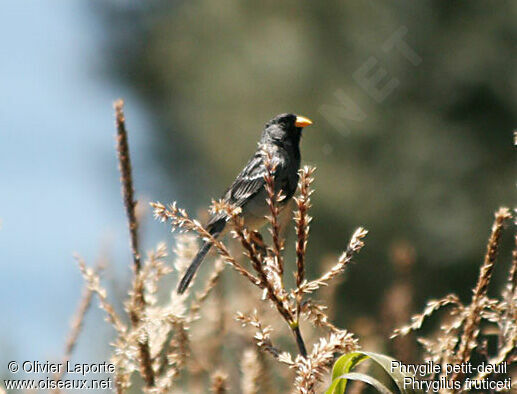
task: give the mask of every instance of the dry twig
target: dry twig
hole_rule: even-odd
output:
[[[134,279],[132,295],[134,299],[129,310],[132,324],[136,327],[140,324],[140,320],[145,310],[145,303],[143,285],[140,273],[141,266],[138,239],[138,222],[136,218],[133,182],[130,157],[127,134],[125,123],[125,117],[123,111],[124,100],[117,100],[114,105],[116,114],[117,142],[117,149],[119,161],[119,167],[121,175],[122,191],[128,222],[130,237],[130,242],[133,259],[134,269]],[[154,372],[152,366],[148,340],[146,336],[139,341],[140,363],[141,373],[148,387],[154,386]]]
[[[458,364],[469,362],[472,350],[476,347],[476,340],[479,333],[478,327],[481,319],[482,301],[486,296],[497,254],[504,222],[512,217],[510,211],[506,208],[500,208],[495,215],[495,219],[487,246],[487,250],[477,283],[473,293],[470,309],[464,325],[463,332],[458,353]],[[461,374],[457,373],[452,376],[451,380],[456,380],[461,377]]]
[[[80,334],[82,330],[86,314],[90,307],[93,296],[93,290],[87,285],[83,290],[80,302],[76,312],[73,317],[70,326],[70,331],[65,345],[65,349],[62,361],[63,365],[70,361],[73,352],[75,348]],[[55,382],[61,380],[66,372],[65,368],[61,368],[59,373],[55,374],[54,378]],[[98,272],[102,270],[104,266],[103,259],[99,259],[94,271]],[[60,389],[56,388],[54,392],[59,394]]]
[[[282,195],[283,190],[276,191],[274,175],[276,169],[276,165],[273,161],[271,152],[263,149],[264,163],[266,169],[266,173],[264,177],[265,183],[265,187],[267,195],[266,202],[270,210],[270,215],[266,217],[270,223],[270,232],[272,236],[272,246],[271,255],[275,262],[278,273],[281,279],[284,271],[284,266],[282,251],[284,247],[284,241],[280,237],[280,228],[279,219],[280,209],[278,203],[286,197]]]

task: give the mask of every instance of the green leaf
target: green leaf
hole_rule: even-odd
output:
[[[420,393],[420,390],[416,391],[412,389],[406,389],[404,386],[404,378],[408,377],[414,379],[415,376],[408,374],[402,373],[399,369],[395,369],[392,373],[391,368],[392,362],[398,363],[398,361],[388,356],[382,354],[367,352],[363,352],[367,355],[372,359],[386,371],[394,381],[401,393],[404,394]]]
[[[397,362],[397,360],[382,354],[358,351],[341,356],[334,365],[332,372],[332,383],[325,394],[344,394],[348,379],[365,381],[363,376],[367,376],[370,380],[366,383],[370,384],[376,388],[381,392],[385,392],[381,390],[375,385],[380,382],[368,375],[362,374],[352,374],[352,379],[349,372],[364,360],[371,359],[376,364],[385,370],[387,374],[391,377],[398,388],[401,394],[421,393],[422,392],[404,388],[404,378],[411,377],[413,380],[414,376],[402,373],[398,368],[392,372],[391,369],[392,362]],[[382,385],[386,390],[386,386]]]
[[[358,373],[350,372],[352,373],[343,374],[337,378],[341,381],[345,381],[350,380],[361,381],[371,385],[381,394],[393,394],[390,390],[378,380],[368,375],[362,373]]]
[[[369,358],[369,357],[361,352],[353,352],[344,355],[339,358],[335,363],[332,370],[332,378],[333,384],[335,387],[331,392],[331,388],[327,390],[326,394],[340,393],[344,393],[346,388],[347,380],[339,378],[342,375],[348,373],[357,365],[363,361]],[[337,383],[334,385],[334,381]]]

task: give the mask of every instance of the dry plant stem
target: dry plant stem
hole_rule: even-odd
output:
[[[138,241],[138,223],[135,211],[136,202],[134,199],[134,190],[132,176],[132,170],[129,151],[127,132],[125,124],[125,117],[123,111],[124,100],[117,100],[114,105],[116,113],[117,143],[117,150],[119,162],[119,169],[121,174],[122,192],[128,220],[129,224],[131,252],[132,252],[135,271],[139,272],[141,266]]]
[[[255,271],[256,271],[258,276],[256,277],[243,268],[231,255],[223,243],[216,239],[198,222],[190,218],[184,210],[177,208],[174,203],[167,208],[159,202],[150,204],[154,209],[154,216],[163,221],[170,220],[173,227],[188,231],[194,231],[205,240],[212,243],[224,260],[232,266],[255,285],[262,289],[267,289],[267,296],[273,303],[281,315],[288,324],[296,340],[301,355],[305,357],[307,353],[299,328],[296,318],[291,312],[286,302],[287,297],[283,297],[281,293],[285,291],[280,283],[281,288],[274,286],[264,269],[263,257],[258,251],[252,239],[251,234],[244,226],[242,219],[239,215],[240,209],[230,206],[222,201],[213,203],[213,212],[225,211],[230,218],[234,226],[234,233],[239,239],[247,254]]]
[[[66,363],[70,360],[77,343],[77,341],[82,330],[85,316],[91,305],[93,294],[92,289],[87,285],[83,290],[82,296],[79,305],[70,325],[70,331],[65,346],[64,354],[62,360],[62,364]],[[57,381],[61,380],[65,374],[65,369],[61,369],[61,371],[54,376],[54,380]],[[96,265],[95,271],[99,272],[103,269],[104,263],[102,259],[100,259]],[[58,387],[52,392],[56,393],[60,393],[61,391]]]
[[[363,239],[365,238],[368,232],[365,228],[359,227],[355,231],[351,238],[346,250],[340,257],[337,264],[335,265],[327,272],[318,279],[308,282],[304,280],[299,287],[295,289],[294,294],[307,293],[311,293],[317,290],[322,286],[326,286],[328,282],[343,272],[347,265],[351,262],[354,255],[360,251],[364,245]]]
[[[68,337],[65,345],[65,349],[62,361],[63,364],[67,363],[70,359],[73,351],[77,343],[78,338],[83,326],[84,318],[88,309],[90,308],[93,296],[93,292],[87,285],[84,290],[77,310],[72,320]],[[58,381],[62,379],[66,370],[62,368],[61,371],[54,376],[54,380]],[[60,389],[57,388],[52,392],[57,393],[61,393]]]
[[[295,226],[297,238],[296,245],[296,263],[297,269],[295,273],[296,287],[300,287],[305,277],[305,258],[309,232],[309,224],[311,219],[307,212],[310,207],[310,195],[312,192],[310,189],[310,185],[313,180],[312,175],[315,169],[314,168],[304,167],[300,172],[300,179],[299,183],[300,193],[300,197],[295,197],[295,201],[298,208],[294,215]],[[302,293],[296,293],[296,305],[297,309],[296,320],[299,321],[300,313],[301,313]]]
[[[255,341],[262,354],[269,353],[279,362],[287,365],[296,372],[296,384],[303,393],[313,392],[314,387],[328,369],[334,358],[335,352],[345,353],[357,348],[357,340],[346,331],[340,330],[329,322],[322,306],[307,304],[306,310],[302,310],[302,302],[304,294],[313,292],[342,273],[355,254],[364,246],[363,240],[368,232],[362,228],[358,228],[354,233],[345,252],[340,257],[336,265],[317,280],[308,282],[305,278],[305,256],[310,218],[307,213],[310,206],[310,184],[312,180],[312,169],[305,168],[302,172],[301,196],[298,201],[298,219],[297,265],[295,273],[298,287],[289,292],[283,285],[278,264],[282,248],[281,242],[264,252],[264,245],[260,236],[249,231],[244,225],[240,208],[232,206],[222,201],[214,201],[212,205],[212,213],[225,215],[232,226],[232,233],[240,242],[255,273],[250,273],[231,255],[223,243],[215,238],[197,221],[190,218],[185,210],[178,208],[175,203],[167,207],[160,203],[152,203],[155,217],[163,221],[170,221],[173,229],[195,232],[206,242],[210,242],[225,262],[231,265],[254,285],[263,290],[264,299],[269,300],[286,323],[294,337],[300,353],[295,359],[287,352],[282,352],[272,344],[271,335],[272,327],[263,325],[259,320],[256,311],[249,316],[238,312],[237,319],[243,326],[250,325],[256,328]],[[307,314],[311,322],[318,326],[325,327],[331,331],[328,339],[321,338],[309,355],[300,332],[299,317],[302,312]],[[268,194],[270,202],[276,201],[272,181],[265,179],[269,186]],[[206,297],[206,291],[198,295],[201,303]],[[214,386],[220,386],[221,378],[213,379]],[[209,279],[208,289],[214,286]],[[194,312],[200,309],[195,303]],[[271,220],[276,213],[273,209]]]
[[[200,237],[207,241],[212,243],[219,254],[223,258],[226,263],[231,265],[234,269],[249,280],[254,284],[262,288],[259,279],[247,271],[230,253],[224,244],[215,238],[197,221],[190,218],[184,210],[177,208],[175,203],[166,208],[163,204],[157,202],[155,203],[150,203],[154,210],[154,216],[163,222],[169,220],[173,228],[176,229],[176,228],[197,233]]]
[[[232,220],[234,227],[234,231],[241,243],[252,265],[255,270],[262,285],[267,291],[267,296],[275,306],[280,314],[288,324],[294,336],[300,353],[303,357],[307,356],[306,348],[299,328],[299,324],[295,317],[282,299],[281,295],[279,294],[280,290],[272,283],[264,269],[262,257],[258,252],[254,244],[251,240],[251,236],[247,229],[244,227],[242,218],[236,214],[233,214]]]
[[[311,321],[317,326],[328,329],[333,332],[337,332],[341,330],[331,323],[327,314],[324,312],[327,307],[323,305],[317,304],[310,299],[303,302],[301,306],[301,313],[306,314],[307,318]]]
[[[191,320],[197,320],[197,315],[202,305],[218,282],[221,274],[225,267],[221,262],[221,260],[218,260],[215,265],[215,268],[211,275],[207,281],[204,288],[200,293],[196,293],[195,298],[191,305],[190,310]]]
[[[107,314],[107,319],[109,322],[115,329],[119,335],[123,335],[127,332],[127,328],[115,311],[112,305],[107,300],[106,290],[100,286],[100,279],[97,273],[92,269],[87,267],[83,259],[79,256],[74,256],[77,262],[80,270],[90,289],[98,295],[100,306]]]
[[[312,175],[316,169],[312,167],[304,167],[300,172],[300,180],[299,184],[300,192],[300,197],[294,199],[298,208],[294,217],[296,228],[297,241],[296,242],[296,260],[297,270],[295,274],[297,287],[300,286],[305,277],[305,257],[309,231],[309,224],[311,219],[307,212],[311,206],[310,199],[312,192],[310,189],[310,185],[313,181]]]
[[[93,295],[93,293],[90,289],[86,287],[83,291],[83,293],[80,304],[74,317],[71,324],[71,330],[65,346],[64,358],[63,359],[64,362],[69,361],[72,353],[77,343],[77,340],[83,326],[85,316],[88,309],[90,308]]]
[[[255,342],[259,349],[263,351],[261,354],[266,352],[272,355],[276,359],[280,361],[281,351],[273,345],[271,338],[272,327],[268,326],[264,326],[261,322],[258,317],[257,311],[255,309],[252,314],[246,315],[238,311],[235,318],[243,327],[248,326],[256,327],[257,331],[254,337]],[[292,364],[292,360],[291,362],[288,364]]]
[[[289,311],[281,300],[272,284],[268,279],[267,275],[263,268],[263,263],[262,256],[258,253],[254,244],[251,240],[251,235],[243,225],[242,218],[236,216],[233,218],[234,230],[242,245],[245,250],[247,255],[251,262],[252,266],[257,273],[262,288],[266,288],[268,298],[272,301],[286,321],[290,321],[291,317]]]
[[[512,264],[510,269],[508,278],[509,290],[510,294],[515,294],[517,287],[517,232],[514,237],[514,248],[512,252]],[[517,217],[515,220],[515,225],[517,225]]]
[[[69,361],[72,353],[75,348],[80,333],[83,327],[84,319],[87,312],[90,307],[93,296],[93,292],[87,285],[83,291],[82,297],[77,310],[72,320],[70,327],[71,329],[65,345],[65,350],[63,360],[63,362]],[[104,263],[103,259],[99,259],[96,265],[95,270],[97,273],[104,269]]]
[[[517,320],[517,305],[513,304],[517,297],[517,232],[514,236],[514,248],[512,251],[512,259],[507,281],[507,283],[502,295],[508,305],[504,315],[505,317],[503,325],[505,327],[501,330],[498,347],[500,351],[503,351],[505,346],[505,334],[514,327]],[[514,215],[514,225],[517,225],[517,216]],[[516,356],[517,358],[517,349],[512,349]],[[515,338],[514,343],[517,343],[517,338]],[[515,332],[517,335],[517,327]]]
[[[175,336],[172,341],[172,347],[178,350],[175,352],[171,350],[171,356],[176,356],[176,369],[181,370],[187,362],[190,354],[189,339],[186,326],[184,321],[179,321],[172,323],[175,330]]]
[[[458,354],[458,365],[469,361],[473,349],[479,332],[478,328],[481,317],[480,313],[483,307],[481,300],[486,296],[497,254],[504,222],[511,217],[510,211],[506,208],[500,208],[495,215],[495,219],[487,246],[487,250],[477,283],[473,293],[471,305],[471,310],[465,321],[459,349]],[[462,374],[456,373],[451,378],[452,381],[461,380]]]
[[[470,305],[464,306],[456,295],[452,294],[440,300],[433,300],[428,303],[423,313],[413,317],[410,325],[395,331],[394,335],[404,335],[411,331],[419,329],[425,319],[439,309],[447,305],[451,305],[451,310],[447,317],[440,326],[439,333],[435,339],[418,338],[418,342],[423,345],[427,355],[425,360],[434,362],[441,365],[452,364],[460,365],[470,361],[474,354],[478,355],[484,360],[485,364],[498,365],[505,362],[509,364],[517,360],[517,329],[516,320],[517,314],[516,295],[510,291],[515,290],[516,254],[512,255],[512,263],[507,283],[503,291],[501,300],[489,298],[488,291],[504,224],[511,217],[510,212],[507,208],[500,208],[495,215],[495,219],[488,242],[487,249],[480,271],[477,283],[473,290],[472,299]],[[495,351],[490,350],[491,346],[487,347],[487,340],[479,337],[482,322],[490,323],[491,327],[498,330],[498,342]],[[466,374],[460,372],[448,377],[444,372],[440,374],[432,374],[430,379],[449,379],[454,382],[463,383]],[[482,380],[493,374],[493,371],[486,370],[474,376],[469,376],[470,381]],[[488,335],[494,334],[491,329]],[[451,392],[459,391],[452,388]],[[476,357],[476,363],[480,358]]]
[[[140,273],[141,265],[138,241],[138,222],[136,218],[133,182],[127,132],[125,124],[125,117],[123,111],[124,100],[117,100],[114,105],[116,114],[117,144],[117,148],[119,163],[119,168],[121,175],[122,191],[129,229],[131,250],[133,258],[134,277],[133,292],[134,302],[129,312],[132,325],[136,328],[140,323],[142,315],[145,309],[144,289]],[[154,386],[154,375],[150,353],[148,338],[143,338],[139,343],[140,365],[140,371],[142,376],[148,387]]]
[[[425,309],[423,313],[416,315],[412,317],[412,323],[409,325],[401,328],[395,329],[393,333],[390,338],[392,339],[400,335],[406,335],[421,328],[426,318],[430,317],[433,313],[442,308],[448,305],[452,305],[458,308],[464,308],[460,301],[458,297],[454,294],[450,294],[442,299],[438,300],[432,300],[428,302]]]
[[[279,216],[280,212],[278,206],[279,199],[282,191],[275,192],[274,178],[275,166],[272,161],[272,157],[270,151],[263,151],[265,156],[265,160],[264,162],[266,170],[265,181],[265,186],[268,197],[267,197],[266,201],[270,210],[270,214],[268,217],[271,227],[271,232],[273,244],[273,258],[276,260],[278,272],[282,279],[284,269],[284,265],[282,253],[283,247],[283,241],[280,237],[280,233]]]
[[[97,294],[100,304],[100,308],[106,312],[107,320],[115,329],[119,337],[124,337],[128,330],[120,318],[115,311],[113,307],[107,300],[106,290],[100,286],[100,279],[98,274],[92,269],[87,267],[85,262],[81,257],[76,255],[75,258],[79,266],[79,268],[89,288],[92,292]],[[115,378],[115,387],[117,393],[123,393],[124,390],[120,381],[118,372],[117,370]]]
[[[296,325],[291,326],[291,329],[295,337],[298,348],[300,353],[303,357],[307,357],[307,351],[301,333],[299,326],[299,324],[297,321]]]
[[[335,333],[331,333],[328,338],[320,338],[319,342],[314,345],[311,354],[306,358],[297,357],[294,367],[296,369],[295,390],[296,393],[305,394],[314,393],[317,382],[321,380],[323,374],[327,371],[333,360],[335,352],[346,353],[358,349],[357,341],[352,334],[345,331],[340,331]]]

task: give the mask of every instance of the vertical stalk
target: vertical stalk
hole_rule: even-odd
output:
[[[307,353],[303,338],[302,339],[301,331],[300,331],[298,323],[297,324],[292,326],[292,330],[295,336],[297,345],[300,353],[305,359],[307,357]]]
[[[134,302],[129,312],[132,325],[135,327],[140,324],[140,318],[142,313],[145,309],[145,301],[143,293],[143,285],[140,274],[141,266],[138,237],[138,223],[135,212],[136,202],[134,199],[134,193],[132,173],[125,118],[123,111],[124,100],[117,100],[114,105],[116,114],[117,144],[117,148],[119,163],[119,168],[121,175],[122,192],[128,223],[130,238],[130,244],[133,260],[134,281],[133,286],[133,292]],[[148,340],[147,338],[139,342],[140,370],[142,376],[148,387],[154,387],[154,373],[153,371]]]

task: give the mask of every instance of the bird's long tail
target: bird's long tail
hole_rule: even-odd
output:
[[[205,241],[190,265],[187,269],[178,286],[177,290],[178,294],[183,294],[192,280],[204,258],[210,249],[213,243]]]
[[[212,246],[211,242],[204,241],[200,249],[187,269],[178,286],[177,291],[178,294],[183,294],[188,287],[193,278],[202,262]],[[217,238],[224,228],[226,223],[224,219],[216,222],[211,226],[209,230],[211,235],[215,238]]]

